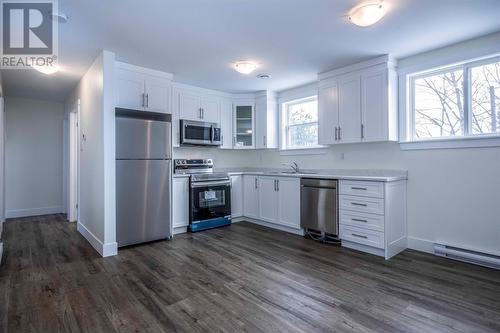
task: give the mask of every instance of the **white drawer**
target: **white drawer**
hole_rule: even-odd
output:
[[[340,213],[340,219],[339,223],[342,225],[355,226],[364,229],[369,229],[377,231],[384,232],[384,222],[385,220],[383,215],[371,214],[345,210]]]
[[[361,196],[370,197],[380,198],[384,198],[384,183],[380,182],[366,181],[354,181],[342,180],[340,183],[340,194]]]
[[[340,205],[341,213],[343,209],[344,210],[348,210],[365,213],[371,213],[375,214],[384,215],[384,199],[378,198],[373,198],[356,196],[346,195],[340,195]]]
[[[384,249],[384,233],[376,231],[370,230],[349,226],[344,225],[340,225],[340,236],[341,240],[353,242],[370,246],[378,248]]]

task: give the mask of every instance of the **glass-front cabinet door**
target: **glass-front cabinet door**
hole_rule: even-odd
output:
[[[254,107],[253,103],[235,103],[234,110],[234,117],[235,121],[234,132],[234,148],[237,149],[254,148],[254,130],[255,126],[254,117]]]

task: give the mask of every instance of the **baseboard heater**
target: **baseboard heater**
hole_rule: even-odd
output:
[[[500,256],[479,252],[441,244],[436,243],[434,246],[434,254],[440,256],[452,259],[466,262],[500,270]]]

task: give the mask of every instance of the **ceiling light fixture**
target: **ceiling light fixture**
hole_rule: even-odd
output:
[[[361,27],[366,27],[374,24],[377,22],[385,15],[387,7],[382,1],[368,1],[361,4],[352,8],[348,15],[348,18],[352,23]]]
[[[239,61],[234,64],[234,69],[238,72],[242,74],[247,75],[251,73],[258,67],[256,63],[249,61]]]
[[[57,21],[59,23],[67,23],[68,19],[68,16],[65,14],[61,12],[57,13],[51,13],[52,19],[53,21]]]
[[[60,69],[60,67],[58,66],[45,66],[31,65],[32,68],[39,72],[47,75],[51,75],[57,73]]]

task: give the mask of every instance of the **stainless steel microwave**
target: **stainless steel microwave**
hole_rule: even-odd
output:
[[[221,131],[220,124],[216,123],[211,123],[207,122],[184,120],[180,120],[180,145],[199,145],[218,146],[222,144],[221,135]]]

